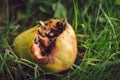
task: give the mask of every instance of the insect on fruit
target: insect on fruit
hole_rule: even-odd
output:
[[[40,21],[38,25],[32,28],[25,31],[17,36],[14,41],[14,49],[16,53],[19,57],[27,59],[36,63],[42,67],[43,67],[43,69],[54,72],[61,72],[66,70],[70,68],[74,63],[76,58],[77,52],[77,43],[75,33],[71,26],[67,21],[66,19],[59,20],[51,19],[49,20],[44,22]]]

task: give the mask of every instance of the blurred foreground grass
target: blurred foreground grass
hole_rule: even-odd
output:
[[[115,3],[115,1],[111,0],[78,0],[71,0],[67,1],[63,0],[0,0],[0,79],[3,80],[54,80],[52,79],[59,80],[120,80],[119,78],[120,72],[120,39],[120,5]],[[15,37],[20,33],[36,24],[36,21],[41,20],[46,20],[50,18],[57,18],[55,19],[67,18],[68,22],[72,25],[74,30],[75,30],[78,43],[78,56],[73,68],[65,72],[61,73],[58,74],[49,72],[45,72],[36,64],[24,59],[19,58],[16,56],[12,47],[12,43]]]

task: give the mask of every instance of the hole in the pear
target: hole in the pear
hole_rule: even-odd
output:
[[[48,25],[44,27],[46,27],[46,29],[44,29],[40,27],[39,26],[37,34],[34,40],[34,45],[35,43],[38,47],[40,51],[39,55],[40,54],[43,56],[48,56],[51,52],[55,46],[56,41],[57,37],[66,29],[67,22],[65,21],[67,20],[55,21],[52,19],[53,20],[49,19],[51,20],[47,22],[49,23],[45,23]],[[36,52],[36,51],[32,51],[34,55],[34,52]],[[48,27],[51,26],[53,27]],[[36,50],[38,49],[33,49]],[[44,33],[44,37],[43,35]],[[55,26],[52,26],[53,25]]]

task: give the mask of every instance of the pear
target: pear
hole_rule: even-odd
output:
[[[13,47],[16,54],[18,56],[21,58],[23,58],[31,61],[36,63],[44,69],[48,71],[49,71],[57,73],[62,72],[70,68],[74,63],[76,59],[77,53],[77,42],[74,30],[73,29],[69,23],[68,23],[66,19],[59,20],[51,19],[44,22],[43,21],[39,21],[39,24],[23,32],[16,37],[13,43],[14,45]]]

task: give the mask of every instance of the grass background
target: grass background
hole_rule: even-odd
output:
[[[0,0],[0,79],[3,80],[120,80],[120,26],[120,5],[114,2],[116,1],[112,0],[60,0]],[[73,27],[75,31],[78,43],[78,55],[75,64],[74,64],[72,69],[69,70],[62,73],[56,73],[46,72],[43,70],[36,64],[27,60],[20,58],[16,56],[12,47],[12,43],[15,37],[20,33],[25,30],[30,28],[35,25],[37,21],[41,20],[45,21],[51,18],[59,19],[66,18]]]

